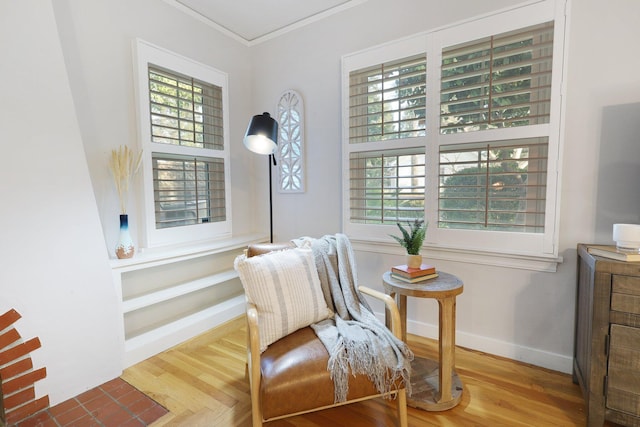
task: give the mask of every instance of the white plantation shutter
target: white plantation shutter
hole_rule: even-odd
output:
[[[551,83],[554,22],[548,22],[519,30],[488,37],[459,45],[445,48],[442,54],[441,101],[440,133],[453,133],[495,128],[501,128],[549,123],[551,91]]]
[[[222,221],[226,220],[225,197],[224,163],[222,159],[201,159],[197,158],[183,159],[153,155],[153,166],[156,221],[156,228],[166,228],[203,223]]]
[[[550,122],[554,21],[503,33],[444,48],[442,56],[440,132],[443,136],[439,151],[438,228],[515,232],[541,234],[545,232],[549,140],[548,127],[535,127]],[[458,133],[471,133],[490,129],[498,130],[488,139],[480,135],[474,143],[446,143]],[[517,128],[521,139],[501,139],[500,129]]]
[[[355,238],[378,242],[389,236],[394,222],[414,218],[424,218],[429,224],[426,241],[428,246],[466,253],[471,250],[492,262],[491,254],[552,258],[558,256],[558,195],[561,172],[563,97],[567,2],[563,0],[540,0],[354,53],[343,57],[343,222],[345,230]]]
[[[350,143],[354,143],[423,136],[425,132],[425,116],[426,100],[425,96],[426,82],[426,60],[424,54],[350,72],[349,92]]]
[[[355,152],[350,155],[350,216],[352,223],[393,224],[424,217],[425,167],[425,156],[423,147],[416,149],[385,150],[369,152]]]
[[[152,142],[188,147],[218,150],[224,149],[224,140],[222,100],[222,90],[219,86],[213,85],[173,71],[149,64],[148,70],[149,86],[149,105]],[[160,229],[222,221],[226,220],[225,203],[224,159],[220,158],[186,158],[182,155],[163,153],[153,153],[153,173],[156,229]]]
[[[349,155],[349,186],[350,222],[357,224],[390,224],[424,217],[425,167],[425,151],[423,146],[415,147],[415,139],[426,135],[426,56],[421,54],[360,69],[352,70],[349,74],[349,142],[353,148]],[[377,149],[370,151],[356,150],[354,146],[373,143]],[[407,140],[407,149],[394,147],[402,140]]]
[[[438,224],[439,228],[509,231],[544,233],[548,151],[547,138],[532,138],[530,139],[503,141],[495,143],[481,143],[446,145],[440,147],[439,200],[439,213]]]
[[[149,64],[149,93],[151,129],[152,142],[184,146],[215,149],[224,149],[224,139],[222,108],[222,89],[218,86],[204,82]]]
[[[144,206],[146,246],[153,247],[222,238],[231,235],[231,214],[228,128],[228,76],[219,70],[140,40],[136,40],[135,50],[137,69],[136,90],[141,144],[143,149]]]

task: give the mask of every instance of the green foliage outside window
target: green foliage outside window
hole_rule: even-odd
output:
[[[531,212],[529,204],[536,199],[531,193],[537,191],[529,184],[529,175],[528,148],[516,154],[516,149],[490,150],[488,161],[485,153],[478,152],[478,162],[476,166],[469,165],[442,178],[439,206],[439,228],[483,229],[507,231],[516,231],[538,226],[530,224],[539,221],[537,212]]]

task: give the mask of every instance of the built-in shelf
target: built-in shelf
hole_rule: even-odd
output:
[[[221,302],[211,307],[158,327],[149,331],[126,340],[125,345],[124,366],[128,367],[146,359],[190,338],[200,334],[220,324],[244,314],[245,310],[245,295],[239,295],[230,299]]]
[[[151,294],[129,299],[123,301],[122,308],[124,314],[166,301],[200,290],[204,289],[238,278],[238,274],[234,270],[230,270],[177,285],[173,287],[160,290]]]
[[[266,241],[267,237],[262,235],[249,235],[221,241],[200,243],[196,245],[139,251],[134,258],[126,260],[111,260],[114,282],[119,297],[122,316],[123,359],[125,368],[143,360],[243,314],[245,309],[245,298],[239,278],[233,267],[234,260],[251,243]]]

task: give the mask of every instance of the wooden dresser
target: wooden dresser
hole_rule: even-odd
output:
[[[577,310],[573,373],[574,381],[581,386],[587,409],[587,423],[589,427],[603,425],[605,419],[626,426],[640,426],[640,262],[623,262],[601,257],[594,256],[588,252],[588,245],[580,244],[578,250]]]

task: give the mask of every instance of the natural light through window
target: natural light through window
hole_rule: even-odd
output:
[[[564,0],[543,0],[363,50],[343,57],[343,164],[345,177],[343,181],[344,231],[363,240],[380,241],[390,234],[395,223],[420,218],[429,224],[425,242],[434,248],[550,258],[558,256],[558,199],[562,137],[561,131],[565,30]]]

